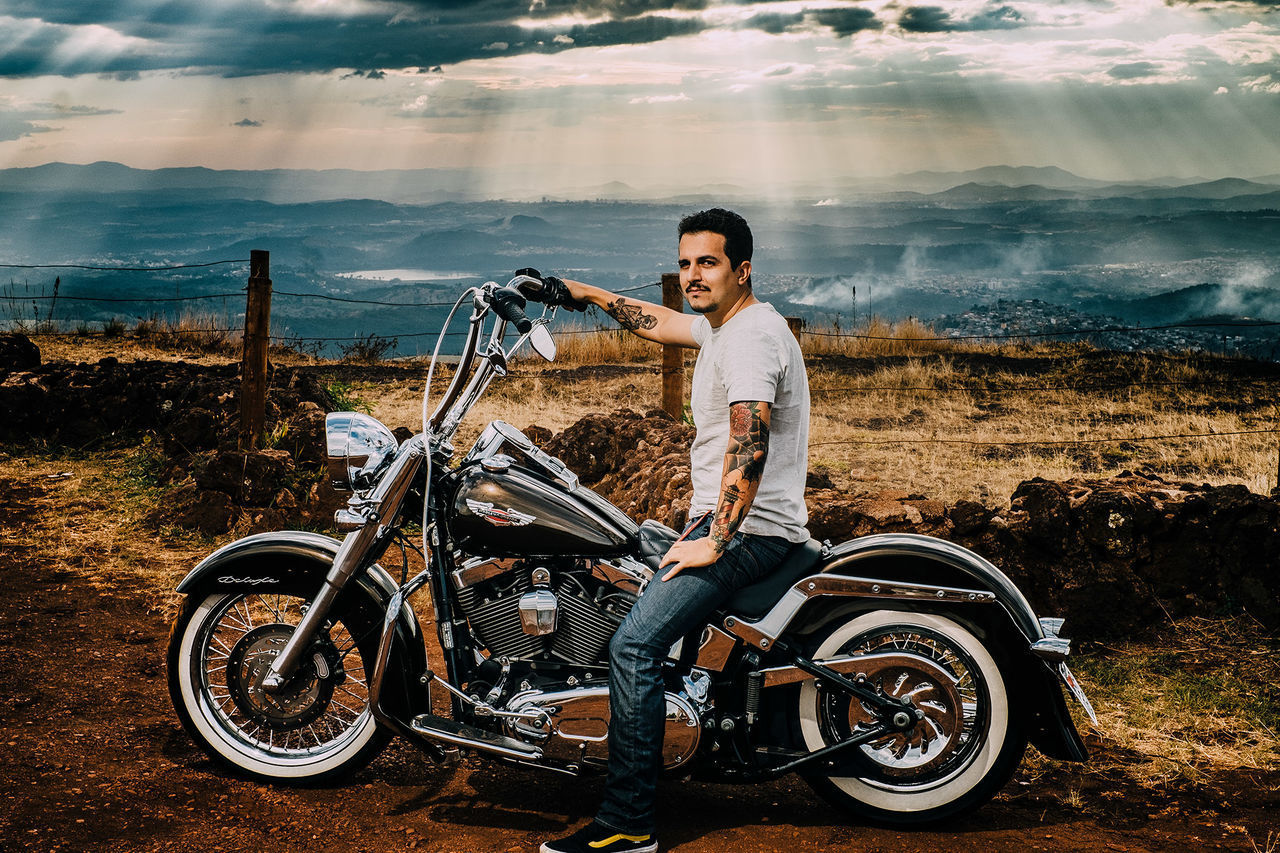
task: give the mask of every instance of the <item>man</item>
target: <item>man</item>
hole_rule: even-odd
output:
[[[697,432],[691,451],[693,494],[690,512],[691,525],[661,560],[660,576],[652,580],[611,641],[609,767],[603,803],[592,823],[570,836],[542,844],[540,853],[650,853],[657,850],[654,804],[665,721],[662,664],[674,642],[699,626],[734,592],[758,580],[778,565],[794,544],[807,539],[804,488],[807,469],[809,394],[804,363],[796,340],[778,312],[755,297],[751,280],[752,234],[744,218],[718,207],[688,216],[678,225],[680,283],[693,315],[621,296],[580,282],[549,279],[545,293],[550,304],[589,303],[601,307],[627,329],[650,341],[699,348],[690,404]]]

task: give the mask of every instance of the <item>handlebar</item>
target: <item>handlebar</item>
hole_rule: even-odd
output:
[[[431,415],[427,417],[426,402],[430,384],[424,386],[424,431],[446,439],[487,385],[495,372],[505,374],[507,354],[502,346],[504,328],[510,323],[522,337],[530,335],[535,323],[525,315],[526,298],[519,288],[527,288],[528,292],[536,294],[543,284],[539,279],[519,274],[503,287],[491,281],[482,286],[469,288],[459,299],[454,311],[470,299],[473,309],[461,358],[449,387]],[[491,311],[500,321],[493,328],[487,348],[480,348],[480,338],[486,317]],[[429,377],[433,371],[449,321],[447,319],[436,348]],[[478,357],[483,361],[481,367],[473,373],[473,367]],[[539,323],[547,323],[545,313]]]
[[[532,323],[525,314],[524,309],[527,303],[525,298],[515,286],[507,285],[493,290],[490,302],[496,314],[501,318],[513,324],[520,335],[528,334],[532,327]]]

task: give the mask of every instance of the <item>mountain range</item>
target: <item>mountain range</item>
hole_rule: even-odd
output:
[[[92,192],[105,193],[176,190],[200,191],[211,197],[255,199],[283,203],[346,199],[376,199],[399,203],[436,203],[444,201],[485,201],[493,195],[482,188],[493,184],[472,169],[362,170],[217,170],[201,167],[138,169],[109,161],[82,165],[59,163],[0,170],[0,192]],[[1083,177],[1057,167],[991,166],[967,171],[920,171],[884,177],[838,178],[823,184],[801,184],[787,188],[784,197],[836,203],[906,200],[922,195],[941,201],[1030,201],[1054,198],[1223,199],[1280,192],[1280,175],[1218,179],[1165,177],[1141,181],[1109,181]],[[715,183],[696,187],[635,187],[618,180],[599,185],[518,190],[502,194],[510,200],[542,200],[692,201],[701,197],[741,201],[764,198],[770,189]]]

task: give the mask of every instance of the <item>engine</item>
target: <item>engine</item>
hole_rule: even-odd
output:
[[[651,574],[647,567],[624,558],[617,561],[504,559],[473,559],[452,574],[457,605],[491,658],[507,657],[512,660],[552,660],[581,665],[606,665],[610,640]]]

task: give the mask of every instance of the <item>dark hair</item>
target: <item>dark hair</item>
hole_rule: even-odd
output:
[[[688,215],[679,222],[678,238],[690,233],[709,232],[722,235],[725,239],[725,252],[733,269],[737,269],[743,261],[751,260],[753,249],[753,236],[746,220],[734,212],[721,208],[713,208]]]

